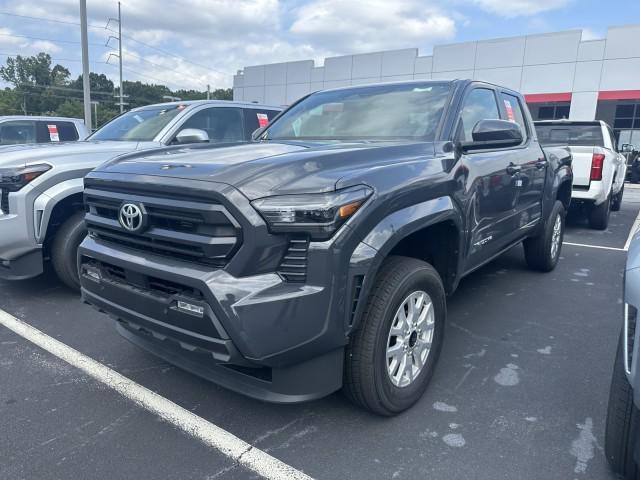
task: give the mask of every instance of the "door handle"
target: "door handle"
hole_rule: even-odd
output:
[[[546,167],[547,165],[547,161],[545,160],[538,160],[535,165],[536,165],[536,168],[540,170]]]
[[[507,174],[512,175],[512,176],[518,174],[522,169],[522,167],[514,164],[510,164],[506,169]]]

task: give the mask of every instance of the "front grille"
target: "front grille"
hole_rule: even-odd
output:
[[[94,260],[89,260],[83,256],[84,261],[83,265],[99,269],[103,278],[119,284],[124,284],[137,287],[159,296],[166,297],[178,296],[187,297],[196,300],[203,300],[204,296],[200,290],[193,288],[189,286],[147,275],[142,275],[131,272],[127,272],[124,268],[106,262]]]
[[[9,192],[6,190],[0,190],[0,211],[5,214],[9,214],[10,213],[9,206]]]
[[[240,226],[223,205],[210,200],[205,201],[198,199],[173,198],[164,195],[123,191],[108,191],[93,187],[85,188],[86,221],[90,237],[106,242],[121,245],[138,251],[149,252],[177,259],[219,267],[226,265],[241,243],[242,235]],[[120,208],[126,201],[143,207],[146,215],[146,227],[139,233],[130,232],[121,226],[118,219]]]
[[[288,248],[282,260],[278,269],[278,272],[285,281],[294,282],[302,282],[306,281],[307,263],[307,256],[309,244],[309,240],[305,238],[294,238],[290,240]]]

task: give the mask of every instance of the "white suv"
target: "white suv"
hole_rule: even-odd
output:
[[[607,228],[611,210],[616,211],[620,209],[622,200],[627,166],[625,158],[618,150],[615,137],[609,125],[602,121],[580,121],[554,120],[535,122],[539,142],[543,145],[564,145],[569,147],[572,155],[574,176],[572,192],[572,200],[587,205],[589,223],[592,228],[603,230]]]

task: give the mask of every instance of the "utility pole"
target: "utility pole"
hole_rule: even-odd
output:
[[[90,96],[90,80],[89,61],[88,48],[87,15],[86,0],[80,0],[81,37],[82,53],[83,79],[83,94],[84,116],[85,124],[89,132],[92,130],[91,101]]]
[[[110,18],[108,19],[106,27],[108,29],[110,21],[118,22],[118,37],[111,36],[107,39],[106,46],[108,46],[109,42],[112,38],[117,39],[118,43],[118,54],[110,53],[107,59],[107,64],[112,56],[117,56],[119,60],[119,94],[113,96],[120,99],[117,104],[120,108],[120,113],[124,113],[124,106],[129,104],[124,102],[124,99],[128,96],[124,94],[123,85],[123,75],[122,71],[123,67],[122,44],[121,14],[121,13],[121,3],[118,2],[118,19]]]
[[[98,126],[98,113],[97,108],[99,104],[99,102],[97,101],[91,101],[91,103],[94,107],[94,115],[95,127],[97,130]]]
[[[211,85],[207,84],[207,100],[210,100],[210,86]]]
[[[122,54],[122,44],[121,21],[121,4],[122,3],[118,2],[118,32],[119,54],[119,83],[120,87],[119,91],[120,95],[120,113],[123,113],[124,103],[123,104],[124,98],[123,86],[122,65],[123,61]]]

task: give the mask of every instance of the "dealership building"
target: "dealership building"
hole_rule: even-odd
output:
[[[577,30],[433,46],[433,55],[421,56],[416,48],[350,55],[326,58],[323,66],[316,66],[313,60],[298,61],[245,67],[234,76],[233,85],[234,99],[281,105],[289,104],[307,93],[322,89],[379,82],[432,79],[472,78],[502,85],[520,91],[525,95],[534,119],[547,119],[604,120],[612,126],[621,143],[640,144],[640,25],[609,27],[605,39],[583,40],[583,31]]]

